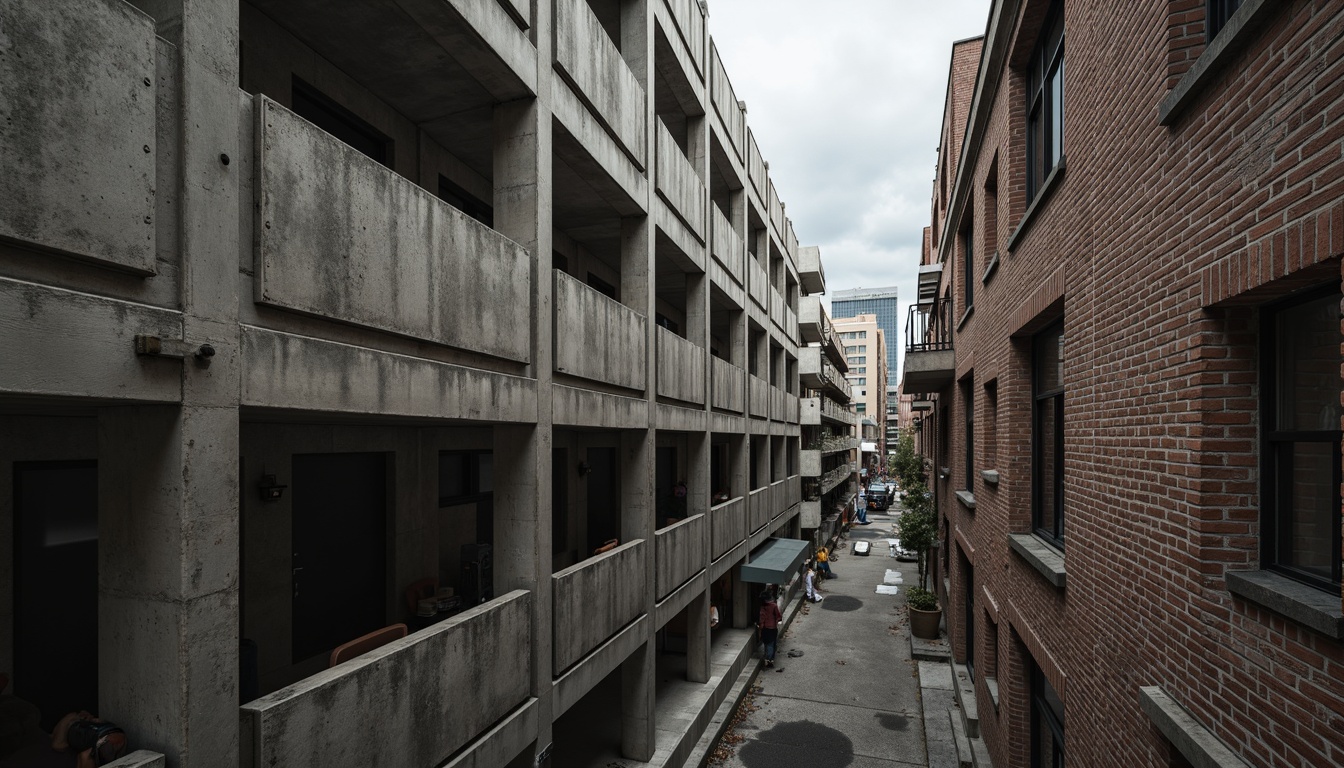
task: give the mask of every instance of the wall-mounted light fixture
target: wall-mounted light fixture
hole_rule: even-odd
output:
[[[578,476],[583,477],[591,473],[592,467],[585,461],[580,461],[577,468]]]
[[[271,502],[278,501],[282,498],[287,485],[278,484],[276,475],[272,474],[263,475],[259,488],[261,496],[261,500],[265,502]]]

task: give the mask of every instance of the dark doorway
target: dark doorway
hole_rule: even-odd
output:
[[[965,644],[965,659],[968,673],[973,681],[975,677],[975,602],[974,579],[974,567],[963,554],[962,558],[964,578]]]
[[[610,539],[620,539],[620,529],[619,478],[617,472],[617,453],[615,448],[587,448],[587,457],[590,470],[586,477],[587,491],[587,552],[591,552]]]
[[[33,703],[41,711],[41,727],[49,731],[66,712],[82,710],[97,712],[98,644],[97,464],[92,461],[16,462],[14,466],[15,553],[14,570],[15,598],[14,694]]]
[[[386,557],[387,459],[384,453],[293,455],[293,565],[292,658],[294,663],[327,653],[341,644],[386,625]]]
[[[560,554],[569,549],[568,481],[570,472],[566,448],[553,448],[552,481],[552,508],[551,512],[552,532],[552,555]]]
[[[377,162],[390,167],[391,163],[390,153],[391,141],[374,127],[315,88],[294,77],[292,84],[292,107],[294,112],[324,131]]]
[[[678,517],[674,492],[674,487],[677,482],[677,448],[669,447],[657,447],[655,458],[655,491],[657,524],[656,528],[668,525],[672,518]]]

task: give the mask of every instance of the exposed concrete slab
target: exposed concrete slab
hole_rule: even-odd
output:
[[[242,326],[242,405],[257,407],[485,421],[530,421],[536,418],[537,389],[535,380],[248,326]]]
[[[646,336],[646,318],[634,310],[602,294],[578,280],[558,270],[554,270],[555,351],[554,356],[555,371],[632,390],[641,390],[645,388]]]
[[[558,426],[579,426],[612,429],[647,429],[649,404],[647,400],[617,395],[555,384],[552,389],[554,423]]]
[[[557,68],[595,115],[619,141],[626,152],[642,169],[646,162],[646,93],[585,0],[557,0],[553,6],[554,59]]]
[[[644,574],[643,558],[652,556],[651,547],[641,538],[553,574],[552,579],[554,647],[554,671],[564,670],[602,643],[641,614],[651,586],[632,574]]]

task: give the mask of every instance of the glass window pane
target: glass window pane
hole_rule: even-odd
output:
[[[1035,464],[1037,468],[1037,514],[1036,527],[1053,535],[1055,528],[1055,511],[1057,507],[1056,493],[1058,469],[1055,465],[1057,453],[1057,423],[1054,399],[1037,403],[1037,424]]]
[[[1339,510],[1334,481],[1338,461],[1333,443],[1299,443],[1280,445],[1281,454],[1288,454],[1291,471],[1288,477],[1278,472],[1281,482],[1286,482],[1284,502],[1287,508],[1281,512],[1279,564],[1300,570],[1326,580],[1331,580],[1334,557],[1340,543],[1334,525]]]
[[[1303,430],[1338,430],[1340,426],[1340,397],[1341,341],[1339,311],[1340,296],[1332,295],[1282,310],[1277,316],[1278,373],[1276,427],[1278,431]]]
[[[1052,168],[1057,165],[1063,153],[1064,70],[1062,59],[1058,68],[1051,77],[1051,91],[1050,100],[1052,125],[1050,146],[1051,150],[1049,166]]]
[[[1036,336],[1035,351],[1035,394],[1038,398],[1063,389],[1063,330],[1061,326]]]

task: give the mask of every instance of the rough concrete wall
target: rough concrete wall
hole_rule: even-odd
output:
[[[244,326],[242,335],[243,375],[241,398],[244,405],[433,418],[489,419],[495,421],[525,421],[535,418],[538,394],[535,380],[356,346]]]
[[[311,766],[315,768],[336,765],[389,766],[436,765],[524,701],[530,693],[530,593],[521,590],[388,645],[243,706],[244,734],[252,739],[242,746],[243,753],[254,757],[255,765]]]
[[[705,564],[704,551],[706,543],[707,520],[705,515],[696,515],[655,533],[656,568],[655,573],[656,599],[661,600],[701,570]]]
[[[114,0],[52,0],[40,3],[6,3],[0,10],[0,29],[6,30],[0,60],[0,179],[0,236],[145,274],[155,272],[156,102],[156,50],[154,21],[128,4]]]
[[[691,403],[704,404],[704,391],[707,350],[681,337],[665,328],[658,327],[656,335],[658,395]]]
[[[569,275],[555,270],[554,274],[555,336],[555,371],[631,389],[642,390],[645,385],[645,318],[631,309],[601,294]]]
[[[716,357],[712,359],[713,376],[712,387],[712,407],[742,414],[745,406],[745,372],[741,369],[722,359]]]
[[[712,508],[710,513],[712,537],[712,550],[714,558],[719,558],[741,542],[746,531],[747,500],[741,496]]]
[[[763,310],[768,309],[770,288],[768,275],[764,267],[758,259],[749,257],[745,259],[746,263],[747,288],[749,294],[756,306]]]
[[[584,0],[556,0],[553,32],[555,62],[583,100],[636,162],[641,165],[645,163],[646,141],[645,91],[598,19]]]
[[[742,161],[745,123],[745,114],[734,91],[712,37],[710,44],[711,58],[711,91],[714,110],[719,116],[723,124],[731,147],[738,161]]]
[[[752,131],[748,127],[747,134],[748,153],[747,168],[751,188],[756,194],[758,203],[763,206],[767,197],[768,181],[768,169]]]
[[[756,531],[767,523],[772,515],[772,500],[769,486],[766,486],[751,492],[748,499],[749,507],[749,530]]]
[[[717,206],[710,206],[712,218],[712,232],[713,256],[739,285],[744,282],[743,259],[745,255],[745,249],[743,237],[737,233],[728,219]]]
[[[701,239],[705,239],[705,205],[706,189],[704,183],[673,138],[662,121],[655,121],[657,128],[655,145],[656,149],[656,190],[676,212],[681,220]]]
[[[257,300],[271,305],[363,325],[522,362],[530,360],[531,259],[523,248],[263,96],[257,99]],[[495,322],[479,323],[487,315]]]
[[[706,15],[699,0],[667,0],[666,3],[675,24],[675,30],[693,61],[697,74],[703,75],[704,71],[706,27]]]
[[[552,575],[554,647],[553,670],[557,672],[566,669],[639,615],[647,597],[642,591],[647,545],[641,538]]]

